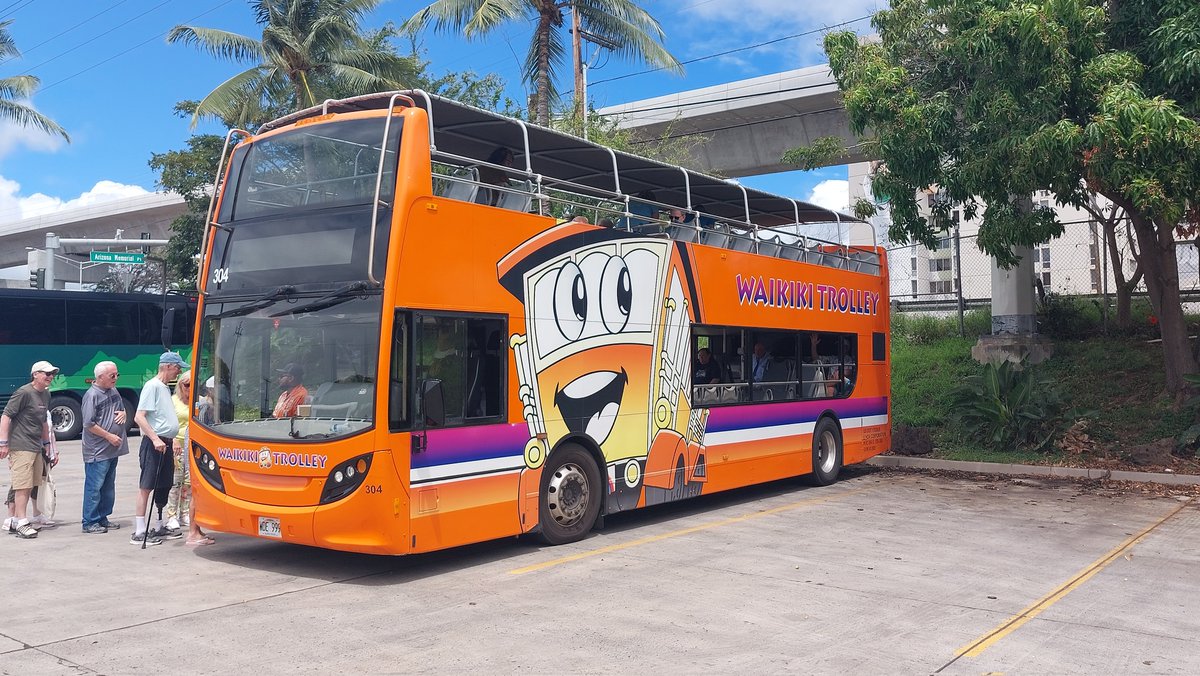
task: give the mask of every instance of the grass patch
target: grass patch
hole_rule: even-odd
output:
[[[1119,454],[1122,448],[1176,436],[1195,422],[1195,414],[1187,409],[1175,410],[1173,401],[1164,394],[1164,378],[1161,346],[1135,337],[1094,337],[1083,340],[1055,340],[1053,356],[1041,366],[1042,376],[1055,384],[1066,398],[1066,408],[1094,412],[1087,432],[1100,446]],[[948,393],[960,384],[965,377],[982,370],[969,354],[977,339],[957,337],[957,319],[953,319],[952,335],[945,335],[937,324],[948,320],[911,321],[892,335],[892,423],[928,428],[935,444],[935,456],[947,459],[1008,463],[1053,462],[1062,458],[1057,448],[1044,453],[988,450],[972,439],[952,419],[952,403]]]

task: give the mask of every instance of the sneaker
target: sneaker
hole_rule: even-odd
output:
[[[93,534],[100,533],[106,533],[108,529],[100,523],[94,523],[83,527],[82,530],[83,533]]]
[[[175,517],[171,517],[166,524],[166,528],[169,530],[180,530],[181,526],[179,519]]]
[[[121,524],[118,522],[112,522],[107,520],[102,521],[101,524],[104,527],[109,530],[116,530],[121,528]]]
[[[38,532],[29,522],[18,527],[15,532],[18,538],[25,539],[32,539],[38,537]]]
[[[139,533],[134,532],[129,540],[130,544],[139,546],[143,544],[143,540],[145,537],[145,546],[151,546],[162,544],[162,539],[152,534],[144,533]]]
[[[10,534],[15,534],[16,532],[15,519],[12,517],[8,517],[4,519],[3,524],[1,530]]]
[[[33,517],[30,521],[37,529],[52,529],[58,526],[56,522],[40,514]]]
[[[182,532],[178,529],[173,529],[165,526],[157,529],[150,530],[151,537],[156,537],[160,539],[169,540],[179,539],[183,537]]]

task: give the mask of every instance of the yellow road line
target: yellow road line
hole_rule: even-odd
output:
[[[864,487],[834,494],[800,500],[789,504],[722,520],[681,529],[653,536],[649,536],[626,542],[614,544],[558,558],[509,571],[513,576],[541,570],[591,557],[610,553],[689,534],[734,524],[760,517],[783,512],[818,503],[849,496],[866,491],[871,487]]]
[[[954,657],[975,657],[991,646],[1029,621],[1080,586],[1154,530],[1191,503],[1191,498],[1178,506],[1160,519],[1125,541],[1086,567],[1069,580],[1019,613],[1011,617],[988,633],[960,649]]]

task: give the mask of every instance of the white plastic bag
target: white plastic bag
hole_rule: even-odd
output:
[[[47,519],[53,519],[56,506],[56,488],[48,466],[41,484],[38,488],[38,493],[36,503],[38,511]]]

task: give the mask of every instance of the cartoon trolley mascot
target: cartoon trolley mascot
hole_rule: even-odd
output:
[[[526,335],[511,336],[524,414],[530,431],[522,474],[520,507],[527,529],[536,523],[541,470],[549,454],[564,440],[599,449],[607,476],[607,513],[697,495],[707,477],[703,438],[708,411],[691,408],[690,351],[691,304],[680,244],[668,240],[644,238],[580,223],[566,223],[532,237],[507,255],[497,266],[501,284],[525,304]]]

